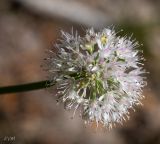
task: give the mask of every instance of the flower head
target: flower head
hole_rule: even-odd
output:
[[[56,50],[49,50],[50,56],[47,60],[47,66],[51,82],[55,83],[56,95],[58,100],[64,103],[66,109],[74,108],[75,112],[79,107],[82,118],[87,122],[95,121],[102,124],[107,127],[111,127],[115,123],[121,123],[128,115],[128,109],[136,105],[140,104],[140,100],[143,96],[142,95],[142,89],[146,84],[142,75],[145,71],[143,70],[141,60],[143,59],[138,56],[139,51],[136,48],[138,47],[138,43],[130,38],[117,36],[114,30],[106,28],[99,32],[95,32],[92,28],[87,30],[84,37],[79,36],[77,32],[70,34],[62,31],[62,38],[59,43],[55,45]]]

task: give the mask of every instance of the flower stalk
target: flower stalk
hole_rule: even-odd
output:
[[[43,89],[48,87],[53,86],[53,82],[51,85],[50,81],[46,80],[42,81],[30,83],[23,84],[17,85],[8,86],[0,87],[0,94],[6,94],[13,93],[26,92],[30,91],[35,90]]]

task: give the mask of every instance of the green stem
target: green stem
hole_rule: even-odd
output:
[[[30,83],[16,85],[8,86],[0,87],[0,95],[3,94],[13,93],[24,92],[35,90],[37,90],[53,86],[54,85],[56,84],[48,80],[45,81],[42,81]],[[78,79],[81,78],[81,74],[80,76],[78,72],[78,75],[77,73],[74,73],[70,74],[70,76],[76,78],[74,79]]]
[[[42,81],[30,83],[22,84],[18,85],[8,86],[0,87],[0,94],[16,93],[20,92],[24,92],[28,91],[41,89],[49,87],[52,85],[50,81],[46,80],[47,81]]]

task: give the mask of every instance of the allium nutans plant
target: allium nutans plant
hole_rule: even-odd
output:
[[[99,32],[95,32],[93,28],[87,30],[84,37],[82,37],[76,32],[67,33],[61,30],[62,35],[60,40],[54,46],[55,50],[48,50],[49,55],[46,59],[45,66],[47,69],[49,77],[50,85],[54,84],[56,95],[58,101],[64,103],[65,108],[74,110],[73,116],[78,108],[80,111],[80,115],[86,123],[90,123],[94,121],[98,124],[99,123],[103,124],[105,128],[106,127],[111,128],[113,124],[122,123],[125,119],[129,117],[129,109],[131,109],[136,105],[141,104],[140,100],[143,98],[142,89],[146,84],[145,77],[142,75],[147,72],[143,69],[143,63],[142,65],[143,57],[139,56],[139,51],[137,48],[139,45],[137,41],[130,38],[132,37],[122,37],[118,36],[114,29],[106,28]]]

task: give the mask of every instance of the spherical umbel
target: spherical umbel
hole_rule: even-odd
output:
[[[57,100],[64,103],[66,109],[70,109],[72,108],[76,110],[80,108],[81,117],[88,123],[95,121],[98,123],[102,123],[105,127],[112,127],[112,124],[117,123],[121,123],[128,115],[128,109],[136,105],[140,104],[140,99],[143,97],[142,92],[142,88],[146,85],[145,78],[143,75],[146,72],[143,69],[141,61],[144,59],[139,57],[138,44],[135,40],[131,40],[131,37],[119,37],[113,29],[105,28],[99,32],[95,32],[92,27],[91,29],[86,30],[86,33],[84,37],[79,36],[77,32],[69,34],[63,31],[61,31],[62,36],[60,41],[55,46],[56,50],[49,50],[49,56],[46,60],[47,71],[48,71],[51,83],[55,83],[55,88]]]

